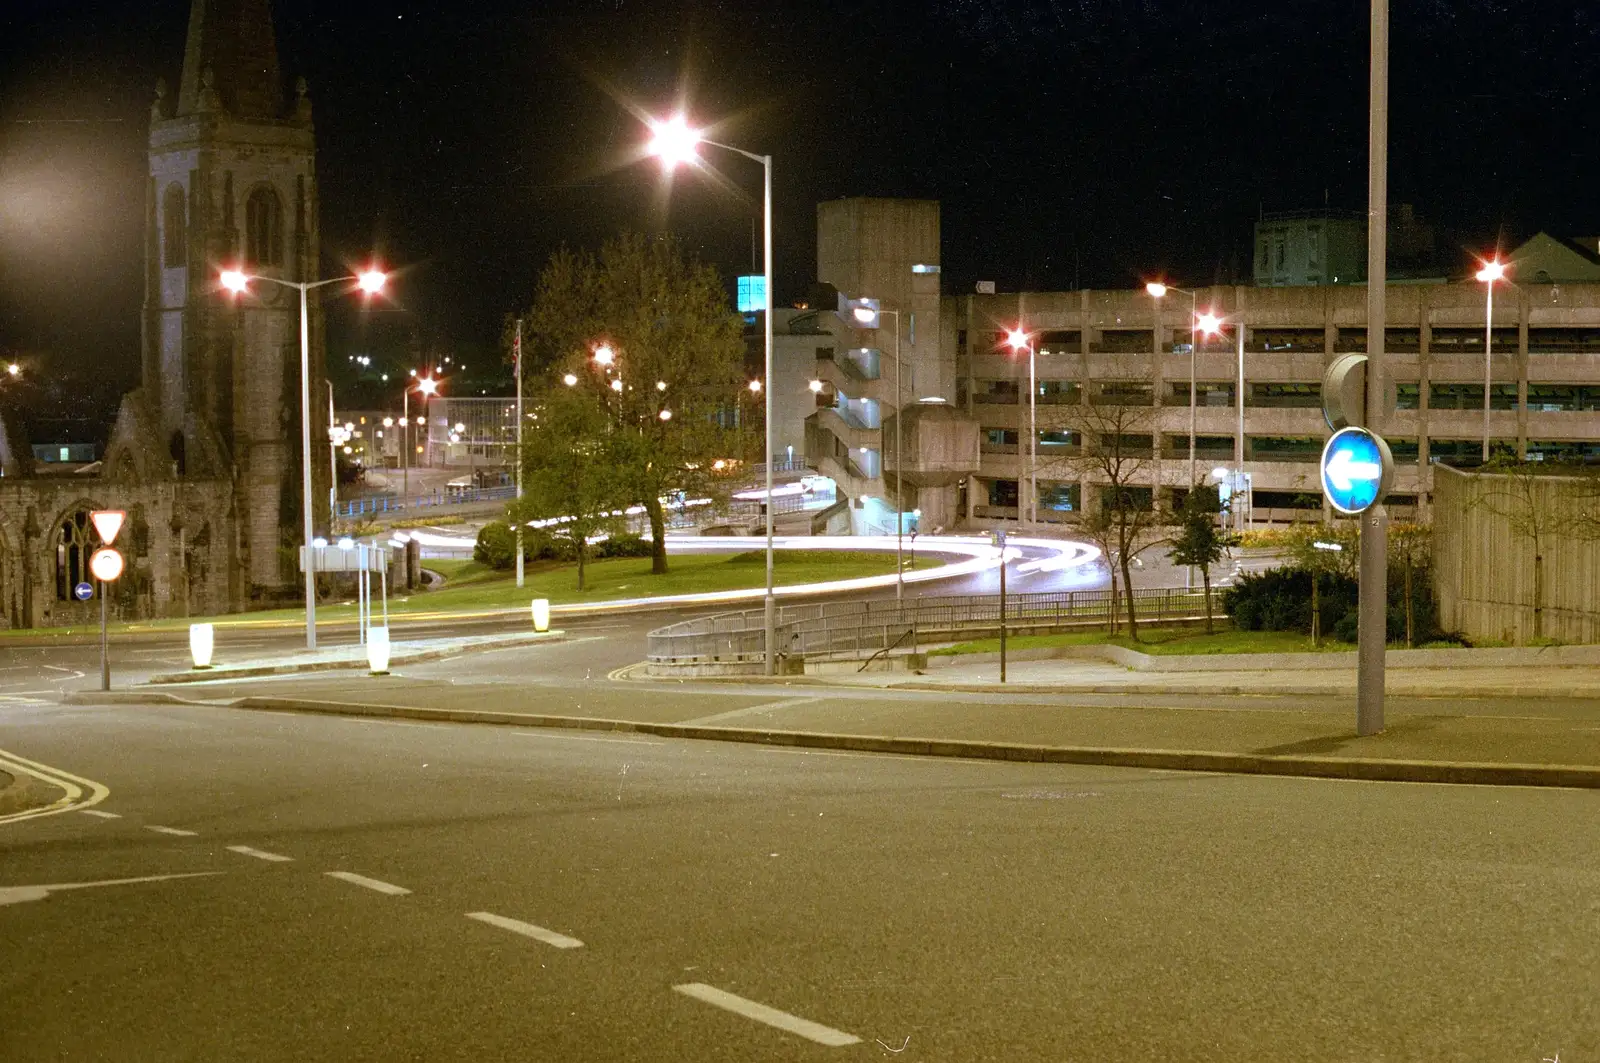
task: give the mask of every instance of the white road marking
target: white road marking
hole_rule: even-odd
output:
[[[104,801],[109,795],[109,789],[102,784],[0,749],[0,767],[12,773],[27,775],[63,791],[63,796],[50,804],[0,816],[0,824],[9,823],[74,810],[90,811],[89,807]],[[91,813],[107,818],[121,818],[111,813]]]
[[[197,832],[157,825],[147,825],[144,829],[157,833],[167,835],[185,837],[192,837],[197,836]]]
[[[292,857],[265,851],[242,845],[226,846],[229,851],[270,862],[292,862]]]
[[[829,1047],[839,1047],[861,1043],[861,1038],[790,1014],[727,992],[703,983],[689,983],[673,986],[674,991]]]
[[[796,697],[756,704],[681,722],[685,726],[697,726],[754,715],[771,713],[786,708],[817,703],[828,699],[822,696]]]
[[[539,732],[512,732],[513,735],[528,737],[549,738],[577,741],[587,741],[608,744],[631,744],[653,746],[665,746],[666,742],[632,738],[615,737],[617,738],[573,735],[568,734]]]
[[[350,872],[338,871],[324,872],[329,877],[352,883],[385,894],[395,896],[410,894],[410,890],[405,888]]]
[[[84,809],[83,814],[105,819],[117,819],[121,818],[120,814],[94,809]]]
[[[574,938],[525,922],[487,912],[466,912],[466,917],[522,935],[561,949],[570,949],[582,947],[582,942]]]
[[[27,886],[0,887],[0,906],[26,902],[44,900],[53,892],[123,884],[133,884],[218,875],[223,872],[194,872],[75,883],[62,883]]]

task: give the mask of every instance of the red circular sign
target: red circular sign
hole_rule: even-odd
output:
[[[123,571],[124,563],[122,555],[114,549],[105,548],[95,551],[90,560],[90,570],[95,577],[104,582],[112,582],[119,578]]]

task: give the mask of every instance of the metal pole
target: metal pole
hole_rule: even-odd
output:
[[[1387,151],[1389,17],[1388,0],[1371,0],[1369,127],[1369,196],[1367,309],[1366,428],[1378,434],[1382,429],[1386,311]],[[1359,565],[1357,734],[1370,735],[1384,730],[1387,575],[1387,515],[1381,501],[1362,516]]]
[[[1482,462],[1488,463],[1490,455],[1490,404],[1491,370],[1492,314],[1492,293],[1494,280],[1486,281],[1485,367],[1484,380]]]
[[[313,530],[312,504],[311,437],[311,415],[309,379],[309,341],[307,299],[308,284],[301,282],[296,285],[299,291],[300,309],[301,401],[302,425],[303,539],[305,548],[306,644],[308,649],[316,649],[315,594],[315,568],[312,550]]]
[[[516,381],[516,415],[517,419],[515,471],[516,497],[519,503],[523,497],[523,422],[524,418],[522,384],[522,321],[517,318],[514,354]],[[515,558],[516,585],[519,589],[524,587],[525,578],[523,548],[523,524],[519,507],[517,515],[515,533]]]
[[[386,547],[385,551],[386,557],[385,556],[386,563],[380,571],[380,586],[382,597],[382,603],[384,627],[387,632],[389,625],[389,616],[387,608],[387,590],[388,550]]]
[[[107,622],[107,584],[103,581],[98,581],[101,603],[101,632],[101,669],[102,691],[110,691],[110,673],[108,647]]]
[[[1238,481],[1235,486],[1236,497],[1243,496],[1246,481],[1244,439],[1244,393],[1245,383],[1244,368],[1245,324],[1242,315],[1237,330],[1238,392],[1236,405],[1237,411],[1236,445],[1238,458]],[[1237,530],[1244,531],[1245,509],[1242,505],[1236,513],[1235,526]],[[1245,501],[1253,504],[1253,491],[1252,498]]]
[[[330,536],[333,531],[337,521],[337,499],[336,490],[337,480],[336,457],[336,447],[334,442],[333,429],[335,417],[333,385],[331,379],[326,381],[329,394],[329,419],[328,426],[330,453]]]
[[[1036,346],[1030,342],[1029,351],[1030,385],[1030,426],[1029,449],[1029,499],[1028,503],[1029,527],[1036,529],[1037,524],[1037,478],[1036,455],[1037,433],[1036,402],[1037,395],[1036,372]]]
[[[903,600],[903,501],[902,494],[903,486],[901,416],[900,323],[900,314],[898,310],[893,312],[895,323],[895,389],[894,398],[896,477],[895,495],[897,528],[897,572],[896,595],[897,601]]]
[[[409,394],[410,386],[407,382],[403,388],[403,406],[402,435],[401,439],[403,480],[402,505],[408,497],[410,440],[411,438],[409,412]]]
[[[765,672],[769,676],[776,672],[776,655],[773,535],[773,454],[774,402],[773,369],[773,297],[772,208],[772,156],[761,156],[764,173],[763,213],[765,289],[764,337],[765,453],[766,518],[765,523],[766,538],[764,620]]]
[[[1005,556],[1006,548],[1003,538],[1000,545],[1001,558],[1000,573],[1000,682],[1005,684],[1007,671],[1006,634],[1006,573]]]
[[[1189,399],[1189,489],[1194,491],[1197,480],[1196,434],[1197,418],[1197,294],[1191,291],[1191,314],[1190,318],[1191,332],[1191,355]]]

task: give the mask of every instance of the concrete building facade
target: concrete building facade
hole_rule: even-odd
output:
[[[864,333],[832,314],[839,352],[816,361],[820,409],[808,420],[807,459],[853,498],[856,530],[893,530],[895,502],[893,412],[927,400],[950,409],[941,419],[938,476],[912,476],[917,454],[905,449],[907,476],[899,504],[946,528],[1020,527],[1030,515],[1029,483],[1037,479],[1037,523],[1065,527],[1097,504],[1098,476],[1082,456],[1085,437],[1107,431],[1106,408],[1121,410],[1120,440],[1143,460],[1139,477],[1152,502],[1175,504],[1193,481],[1211,481],[1218,467],[1248,474],[1250,522],[1275,523],[1326,516],[1316,467],[1329,432],[1321,412],[1321,375],[1336,355],[1366,350],[1365,294],[1361,286],[1221,287],[1195,290],[1195,307],[1223,318],[1224,335],[1203,338],[1195,354],[1194,464],[1189,459],[1191,334],[1189,297],[1156,300],[1143,290],[945,296],[936,303],[918,287],[916,265],[937,262],[937,203],[892,210],[881,201],[846,201],[819,210],[819,271],[829,269],[851,295],[881,296],[884,308],[917,306],[917,344],[902,348],[902,370],[917,382],[895,402],[883,329]],[[1382,428],[1399,466],[1389,508],[1397,518],[1427,516],[1435,463],[1477,464],[1483,436],[1485,301],[1481,283],[1394,284],[1389,291],[1385,349],[1397,404]],[[1600,283],[1522,284],[1496,291],[1492,339],[1489,433],[1497,448],[1533,460],[1600,460]],[[1004,344],[1006,331],[1021,327],[1033,343],[1036,437],[1030,457],[1029,358]],[[1244,335],[1241,430],[1238,337]],[[851,249],[850,240],[879,241],[871,252]],[[960,439],[975,438],[978,453],[967,456]]]

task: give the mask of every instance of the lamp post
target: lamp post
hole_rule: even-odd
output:
[[[402,447],[404,452],[402,458],[403,485],[402,494],[403,499],[409,498],[409,468],[412,457],[414,434],[409,414],[409,395],[414,385],[408,383],[403,390]],[[416,390],[429,398],[438,392],[438,381],[431,376],[420,378],[414,386]]]
[[[1036,399],[1037,393],[1035,347],[1030,337],[1020,325],[1007,331],[1006,343],[1015,353],[1025,348],[1028,352],[1030,392],[1029,413],[1029,438],[1028,453],[1029,459],[1027,521],[1030,527],[1037,524],[1036,444],[1037,440]]]
[[[1193,291],[1170,286],[1159,282],[1146,283],[1146,290],[1157,302],[1169,292],[1189,295],[1191,303],[1190,323],[1191,327],[1191,348],[1189,392],[1189,435],[1188,444],[1189,472],[1188,479],[1192,491],[1197,481],[1196,438],[1197,408],[1197,354],[1199,340],[1203,334],[1196,327],[1199,320],[1197,309],[1197,294]],[[1159,331],[1160,324],[1158,312],[1156,326]]]
[[[312,542],[313,538],[310,407],[310,388],[308,291],[331,284],[355,281],[359,290],[369,295],[383,291],[387,275],[378,269],[369,269],[357,275],[347,275],[315,281],[291,281],[268,276],[250,275],[235,269],[223,271],[220,276],[221,286],[237,295],[245,293],[251,281],[260,280],[297,290],[299,294],[299,326],[301,382],[302,444],[302,505],[305,558],[306,638],[308,649],[316,649],[315,606],[315,570]]]
[[[516,403],[515,410],[517,420],[515,470],[516,497],[519,503],[523,497],[523,424],[524,420],[522,382],[522,321],[518,318],[516,324],[514,355],[516,382]],[[523,552],[523,522],[520,506],[516,517],[515,540],[516,587],[523,588],[525,581],[525,572]]]
[[[1477,280],[1486,284],[1485,357],[1483,416],[1482,460],[1486,464],[1490,456],[1490,409],[1492,324],[1493,290],[1495,282],[1505,279],[1504,264],[1495,259],[1485,263],[1475,274]]]
[[[770,675],[776,672],[776,656],[773,535],[773,429],[774,425],[773,364],[772,156],[755,154],[733,146],[708,140],[697,130],[690,128],[685,118],[680,114],[664,122],[651,121],[652,138],[647,151],[661,158],[666,167],[698,162],[697,146],[702,144],[728,151],[759,163],[763,166],[764,326],[765,435],[766,541],[764,613],[764,641],[765,673]]]

